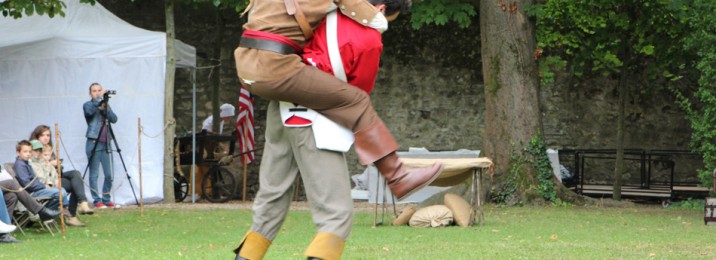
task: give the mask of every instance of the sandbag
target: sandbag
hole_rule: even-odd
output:
[[[457,195],[450,193],[446,193],[444,197],[444,203],[451,211],[453,215],[455,221],[459,226],[466,227],[470,225],[470,217],[472,212],[472,208],[467,201],[466,201],[461,197]]]
[[[419,227],[438,227],[450,225],[453,220],[453,215],[449,208],[444,205],[434,205],[427,207],[423,208],[416,211],[410,219],[409,224],[410,226]]]
[[[417,209],[412,205],[407,205],[396,218],[393,222],[394,227],[395,226],[407,225],[412,216],[416,211]]]

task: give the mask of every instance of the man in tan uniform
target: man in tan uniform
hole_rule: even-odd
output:
[[[397,143],[383,122],[377,115],[366,92],[339,80],[333,76],[303,63],[298,53],[312,33],[311,28],[315,27],[332,8],[330,0],[253,0],[247,8],[249,19],[245,25],[240,45],[235,52],[238,74],[241,81],[252,93],[268,99],[289,101],[315,110],[337,123],[353,130],[355,137],[355,148],[360,162],[365,165],[373,163],[385,178],[392,193],[400,200],[432,182],[442,172],[442,166],[439,162],[428,168],[406,169],[395,152],[398,148]],[[335,6],[344,14],[359,23],[383,31],[387,28],[387,19],[373,5],[363,0],[334,0]],[[259,233],[249,231],[235,251],[238,259],[262,259],[272,241]],[[331,234],[319,233],[310,244],[307,252],[318,252],[308,257],[324,259],[334,256],[336,250],[342,251],[344,242],[341,238]]]

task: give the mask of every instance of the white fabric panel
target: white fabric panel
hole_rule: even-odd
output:
[[[117,204],[136,204],[127,176],[131,178],[135,194],[139,197],[139,170],[137,118],[141,118],[144,133],[152,136],[142,135],[142,156],[143,192],[145,204],[161,201],[163,197],[163,141],[164,90],[166,58],[166,37],[164,32],[153,32],[138,28],[121,20],[98,3],[94,5],[80,4],[78,0],[67,0],[66,16],[52,18],[36,15],[15,19],[0,16],[0,119],[2,123],[0,134],[0,163],[15,161],[15,145],[19,140],[28,138],[31,132],[37,125],[43,124],[51,126],[54,143],[54,124],[58,122],[64,144],[61,153],[66,169],[78,169],[83,175],[87,166],[87,157],[85,153],[85,133],[87,128],[81,105],[89,99],[88,87],[91,83],[98,82],[106,88],[117,91],[109,103],[120,120],[112,126],[127,169],[126,175],[118,153],[114,152],[114,181],[113,198]],[[177,40],[177,67],[195,67],[195,49]],[[99,184],[104,180],[101,173]]]
[[[31,131],[39,124],[46,124],[53,128],[52,133],[54,141],[54,123],[58,123],[66,150],[61,150],[61,157],[65,159],[65,168],[76,169],[84,174],[87,163],[85,152],[85,134],[87,126],[83,115],[82,104],[89,100],[88,87],[93,82],[98,82],[106,88],[118,91],[116,95],[112,96],[109,103],[119,119],[113,127],[119,147],[137,196],[139,196],[139,180],[137,118],[141,118],[145,133],[158,137],[152,138],[142,136],[143,161],[142,161],[144,196],[146,203],[161,201],[163,194],[162,189],[163,177],[163,130],[164,74],[165,59],[161,56],[152,58],[84,59],[37,61],[8,61],[0,60],[0,73],[10,76],[0,78],[0,116],[7,127],[0,131],[0,157],[3,162],[14,161],[15,156],[14,147],[17,141],[28,138]],[[125,174],[118,153],[114,153],[115,184],[113,197],[118,204],[134,204],[135,200]],[[35,73],[37,71],[48,73]]]
[[[7,35],[12,37],[0,37],[0,59],[43,59],[89,57],[135,57],[166,56],[166,49],[164,44],[158,44],[165,41],[165,34],[161,32],[154,32],[135,27],[118,18],[98,3],[93,6],[86,4],[80,4],[78,0],[66,1],[67,6],[65,18],[58,16],[53,17],[34,15],[16,19],[5,17],[0,18],[0,35]]]
[[[196,68],[196,51],[194,47],[183,42],[175,39],[175,48],[176,68]]]

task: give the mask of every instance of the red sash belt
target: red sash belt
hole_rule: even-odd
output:
[[[249,30],[245,30],[242,35],[239,46],[242,47],[271,51],[283,54],[297,54],[301,52],[302,48],[297,44],[288,38],[284,36],[276,34],[259,31]]]

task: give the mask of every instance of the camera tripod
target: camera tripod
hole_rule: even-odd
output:
[[[83,179],[84,179],[91,164],[98,151],[99,138],[104,129],[107,128],[106,137],[107,139],[102,152],[106,152],[109,156],[109,163],[110,175],[114,180],[114,169],[112,153],[112,143],[113,141],[116,148],[126,176],[135,199],[136,205],[140,205],[131,180],[131,176],[128,173],[127,168],[116,139],[108,116],[110,112],[108,101],[109,103],[110,94],[116,93],[113,91],[111,92],[106,92],[104,95],[100,105],[104,104],[104,108],[99,111],[102,115],[102,122],[99,130],[97,139],[94,144],[90,155],[88,159],[88,163],[83,175]],[[105,193],[98,190],[94,190],[91,192],[96,192],[101,198]],[[99,164],[102,164],[100,160]],[[111,191],[111,187],[108,191]]]

